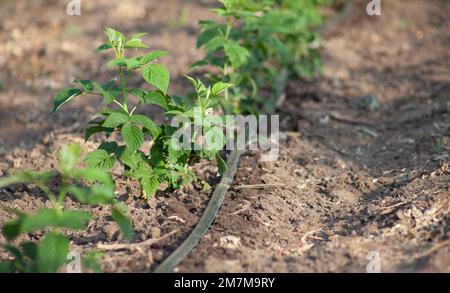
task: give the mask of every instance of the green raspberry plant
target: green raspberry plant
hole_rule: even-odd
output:
[[[319,34],[313,29],[321,24],[323,19],[319,10],[320,6],[327,4],[331,0],[221,0],[222,8],[212,9],[218,16],[219,21],[205,20],[200,22],[202,31],[197,40],[197,46],[203,48],[206,52],[205,57],[191,66],[195,68],[206,65],[214,68],[214,73],[206,74],[210,81],[222,80],[233,83],[235,86],[226,97],[222,104],[225,111],[229,113],[256,112],[262,109],[269,113],[275,110],[276,101],[269,100],[261,92],[274,90],[282,79],[286,79],[292,75],[305,76],[310,76],[321,68],[319,53]]]
[[[77,145],[73,144],[62,148],[60,155],[60,164],[57,170],[45,172],[23,172],[0,179],[0,188],[15,184],[32,184],[38,187],[47,196],[52,208],[42,208],[32,214],[27,214],[15,209],[16,218],[5,223],[2,228],[2,232],[7,242],[0,246],[9,253],[11,258],[5,261],[0,261],[0,272],[55,272],[69,261],[67,257],[69,252],[69,240],[64,231],[81,231],[87,229],[87,222],[93,219],[88,212],[64,208],[65,199],[70,194],[83,205],[92,206],[102,205],[111,207],[112,218],[117,222],[126,240],[130,241],[133,235],[132,221],[128,218],[126,207],[114,198],[114,184],[110,175],[104,171],[92,168],[79,168],[81,148]],[[20,239],[21,234],[28,234],[38,232],[43,232],[42,238],[38,243]],[[58,180],[59,186],[56,191],[48,185],[51,180]],[[91,266],[95,267],[97,265],[90,259]]]
[[[169,125],[157,125],[149,116],[136,114],[136,110],[145,104],[153,104],[162,108],[168,118],[178,115],[186,116],[193,121],[194,108],[199,108],[203,117],[209,116],[209,109],[217,106],[222,93],[227,91],[231,84],[217,81],[211,88],[195,81],[193,83],[196,93],[193,99],[186,97],[172,96],[168,94],[170,79],[170,74],[166,67],[157,63],[157,59],[166,55],[166,51],[153,51],[145,55],[134,57],[128,57],[126,53],[131,49],[139,49],[146,48],[141,39],[146,33],[135,34],[129,37],[111,28],[106,28],[105,33],[109,41],[99,47],[97,51],[112,51],[115,58],[107,63],[118,69],[118,83],[114,80],[104,84],[88,80],[76,80],[80,87],[62,90],[54,98],[53,112],[58,111],[61,106],[77,96],[88,95],[94,95],[103,97],[104,108],[93,117],[85,131],[86,141],[95,133],[104,133],[107,139],[115,132],[120,133],[124,144],[117,141],[104,141],[97,149],[86,156],[86,162],[92,167],[99,168],[110,171],[118,162],[122,164],[125,176],[139,181],[143,196],[147,198],[155,194],[157,190],[169,187],[175,189],[190,182],[196,178],[190,166],[202,158],[213,160],[218,160],[221,167],[223,161],[219,155],[219,149],[211,151],[190,149],[174,150],[170,139],[177,128]],[[129,87],[127,83],[129,76],[139,70],[142,78],[154,88],[153,90]],[[148,153],[140,149],[147,136],[153,141]],[[136,97],[138,101],[133,107],[128,99],[130,95]],[[202,127],[200,134],[210,130],[217,131],[216,128]],[[189,137],[190,143],[194,144],[198,133]]]

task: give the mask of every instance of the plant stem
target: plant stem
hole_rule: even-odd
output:
[[[228,40],[232,27],[232,25],[229,18],[227,16],[226,25],[226,30],[225,39]],[[226,77],[228,83],[230,80],[228,76],[228,64],[229,63],[225,62],[223,70],[224,77]],[[225,101],[229,102],[229,90],[227,89],[224,94]]]
[[[62,211],[62,207],[67,191],[68,188],[67,183],[68,178],[63,174],[61,179],[61,183],[60,192],[59,192],[55,208],[59,211]]]
[[[127,113],[128,113],[127,108],[124,107],[121,103],[116,100],[112,100],[114,101],[112,102],[116,104],[121,108]]]
[[[120,66],[119,69],[120,80],[121,84],[122,94],[122,105],[124,110],[128,113],[127,101],[126,92],[126,78],[124,77],[124,73],[123,66]]]

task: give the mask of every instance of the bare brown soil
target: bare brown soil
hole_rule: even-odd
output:
[[[260,153],[249,153],[241,160],[235,182],[228,194],[214,224],[201,242],[175,270],[182,272],[366,272],[368,252],[377,251],[381,258],[381,269],[385,272],[450,272],[449,208],[450,66],[450,2],[442,0],[383,1],[383,16],[370,17],[365,14],[365,1],[357,1],[347,19],[324,35],[324,75],[311,80],[291,80],[286,97],[279,110],[282,123],[280,160],[268,163],[259,161]],[[202,55],[195,48],[196,20],[209,17],[210,1],[167,0],[163,2],[135,1],[83,1],[83,16],[71,17],[65,16],[65,3],[54,1],[5,1],[0,12],[0,79],[3,83],[0,98],[0,177],[21,169],[48,170],[56,164],[55,152],[69,141],[79,142],[86,150],[95,149],[96,143],[84,143],[81,132],[89,116],[95,112],[100,102],[93,99],[77,101],[55,116],[49,115],[52,94],[77,77],[106,80],[111,72],[103,65],[106,55],[96,55],[93,50],[102,40],[101,29],[106,24],[127,32],[148,31],[150,35],[147,40],[155,48],[169,50],[171,57],[161,60],[170,68],[175,80],[170,91],[180,93],[187,87],[182,76],[188,72],[188,65]],[[129,204],[136,234],[133,248],[106,251],[101,263],[106,272],[149,272],[176,248],[187,236],[200,217],[213,189],[203,192],[199,183],[172,194],[162,192],[147,203],[138,198],[139,190],[135,184],[119,179],[117,183],[118,197]],[[111,222],[107,208],[90,209],[100,220],[91,222],[87,230],[72,236],[72,250],[85,251],[97,248],[99,244],[114,244],[122,242],[117,227]],[[9,207],[31,212],[48,204],[42,193],[32,186],[19,185],[0,190],[0,223],[13,217]],[[213,188],[218,181],[214,166],[199,164],[196,169]],[[67,207],[80,207],[70,199],[66,203]],[[159,114],[150,107],[148,113]],[[137,86],[142,81],[132,80]]]

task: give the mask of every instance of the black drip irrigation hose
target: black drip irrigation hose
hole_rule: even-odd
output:
[[[181,245],[167,258],[154,270],[154,273],[170,273],[190,252],[198,243],[203,236],[205,235],[216,216],[227,192],[231,185],[235,176],[239,160],[244,151],[235,150],[231,152],[230,156],[227,161],[227,169],[220,182],[217,186],[201,218],[196,226],[191,233]]]

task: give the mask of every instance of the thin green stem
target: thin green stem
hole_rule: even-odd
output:
[[[127,113],[128,113],[127,107],[126,109],[123,105],[121,105],[123,104],[117,101],[118,100],[113,100],[113,103],[117,104],[117,105]]]
[[[68,185],[67,183],[69,179],[67,175],[65,174],[61,174],[61,184],[57,199],[55,207],[58,212],[61,212],[63,207],[63,203],[68,190]]]
[[[44,184],[46,183],[38,182],[36,183],[41,190],[44,191],[44,192],[48,197],[53,206],[56,206],[57,204],[57,199],[53,192]]]
[[[140,101],[132,110],[129,115],[132,116],[130,115],[134,115],[132,114],[136,111],[137,107],[142,103]]]
[[[127,101],[126,90],[126,79],[124,75],[124,71],[123,66],[120,66],[119,69],[120,80],[121,84],[122,96],[122,101],[123,109],[128,113]]]

